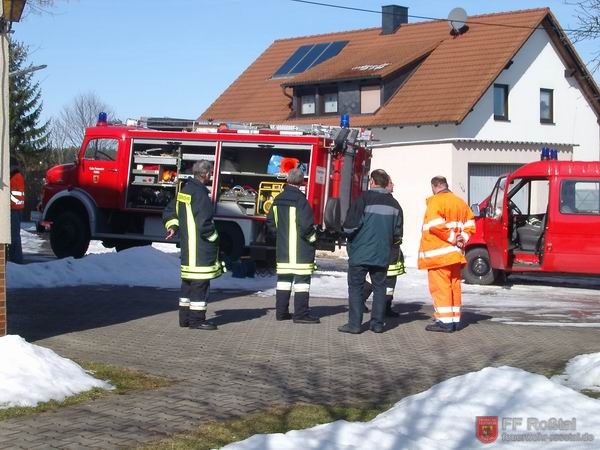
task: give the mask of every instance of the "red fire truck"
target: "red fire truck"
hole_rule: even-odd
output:
[[[305,128],[203,123],[181,120],[150,119],[113,125],[101,119],[95,127],[87,128],[79,154],[74,163],[55,166],[47,171],[43,193],[40,223],[50,230],[50,246],[57,257],[80,257],[84,255],[91,239],[101,240],[104,245],[118,250],[164,240],[165,232],[161,219],[162,210],[175,195],[179,184],[192,176],[192,164],[199,160],[213,160],[215,168],[211,192],[222,252],[234,259],[249,251],[257,259],[266,258],[266,251],[270,248],[265,227],[266,215],[274,198],[283,187],[287,170],[299,166],[306,174],[305,194],[314,211],[314,221],[323,228],[317,248],[332,250],[341,240],[341,223],[351,200],[367,189],[371,152],[367,147],[371,132],[357,129],[315,126]]]
[[[470,239],[466,248],[467,264],[462,273],[466,282],[476,284],[491,284],[502,275],[514,272],[532,272],[586,274],[600,274],[600,162],[584,162],[546,160],[526,164],[510,174],[500,177],[490,195],[481,204],[472,206],[476,216],[476,234]]]

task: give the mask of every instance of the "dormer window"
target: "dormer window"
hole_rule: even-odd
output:
[[[310,94],[301,96],[301,109],[300,113],[303,115],[312,115],[316,114],[316,96],[313,94]]]
[[[323,113],[327,114],[338,113],[338,92],[332,92],[323,94]]]
[[[371,85],[369,86],[361,86],[360,91],[360,114],[367,114],[374,113],[381,105],[381,100],[380,85]]]

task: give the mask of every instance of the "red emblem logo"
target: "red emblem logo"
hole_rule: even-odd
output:
[[[476,436],[478,440],[485,444],[494,442],[498,436],[498,416],[476,416]]]

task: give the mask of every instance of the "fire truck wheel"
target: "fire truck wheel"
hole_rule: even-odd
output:
[[[50,243],[53,251],[57,258],[71,257],[80,258],[84,256],[88,248],[90,240],[90,235],[89,226],[86,220],[78,213],[71,211],[66,211],[57,216],[53,223],[50,233]]]
[[[244,237],[238,225],[233,223],[221,222],[217,222],[216,227],[219,234],[219,244],[220,252],[225,254],[231,261],[236,261],[243,255],[244,249]]]
[[[466,255],[467,263],[463,270],[463,278],[467,283],[472,284],[488,285],[494,283],[496,276],[496,271],[492,268],[488,252],[484,247],[478,247],[467,250]]]

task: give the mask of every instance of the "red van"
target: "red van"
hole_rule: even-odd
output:
[[[512,173],[499,178],[489,197],[480,204],[472,206],[476,217],[476,234],[469,240],[466,250],[467,264],[463,271],[464,281],[474,284],[491,284],[502,275],[514,272],[568,273],[577,274],[600,274],[600,162],[586,162],[546,160],[524,165]]]

